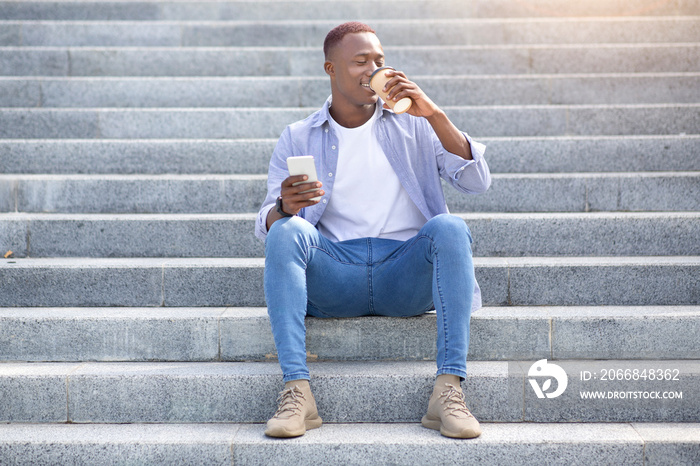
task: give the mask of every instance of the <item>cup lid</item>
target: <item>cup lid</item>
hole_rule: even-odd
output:
[[[380,71],[389,69],[394,70],[396,69],[390,66],[384,66],[375,70],[370,76],[370,82],[376,74]]]

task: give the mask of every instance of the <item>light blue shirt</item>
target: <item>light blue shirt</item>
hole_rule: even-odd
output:
[[[485,146],[472,140],[470,136],[463,133],[470,144],[473,160],[467,160],[445,150],[434,131],[426,119],[404,114],[397,114],[384,108],[382,114],[375,122],[377,137],[382,148],[401,183],[426,220],[448,211],[442,187],[441,178],[460,191],[469,194],[485,193],[491,182],[490,172],[484,157]],[[268,191],[256,221],[256,236],[264,241],[267,234],[267,217],[281,191],[281,184],[288,176],[286,160],[290,156],[313,155],[319,180],[323,183],[324,196],[318,204],[303,209],[297,214],[315,226],[321,217],[333,192],[333,185],[338,159],[338,140],[330,124],[329,108],[331,101],[330,97],[321,109],[305,119],[290,125],[283,132],[271,157],[267,183]]]

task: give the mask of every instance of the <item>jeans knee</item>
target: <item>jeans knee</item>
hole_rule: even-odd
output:
[[[422,229],[436,242],[449,244],[457,242],[461,240],[466,241],[466,244],[471,244],[472,240],[470,231],[464,220],[456,216],[448,214],[441,214],[430,219]]]
[[[270,256],[279,253],[279,250],[284,250],[289,248],[289,246],[302,245],[308,243],[313,235],[317,230],[307,221],[297,216],[277,220],[270,228],[265,243],[266,256]]]

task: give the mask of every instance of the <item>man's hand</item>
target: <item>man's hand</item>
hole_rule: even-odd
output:
[[[405,97],[410,97],[414,101],[407,113],[417,117],[424,117],[430,123],[443,146],[446,150],[467,160],[472,160],[471,147],[464,135],[450,120],[442,109],[441,109],[422,91],[418,85],[408,79],[402,71],[386,70],[386,76],[390,78],[383,89],[388,92],[387,99],[397,101]],[[384,108],[389,108],[385,103]]]
[[[290,176],[281,183],[281,193],[283,205],[283,209],[287,214],[295,215],[303,208],[317,204],[321,200],[312,200],[312,198],[318,197],[324,195],[324,191],[320,190],[306,193],[302,192],[323,187],[321,182],[304,183],[294,186],[295,183],[306,181],[309,178],[305,175]]]
[[[284,212],[295,216],[302,208],[317,204],[320,200],[312,200],[312,198],[322,196],[326,193],[320,189],[312,192],[304,193],[302,192],[322,187],[322,182],[303,183],[293,187],[293,184],[306,181],[309,178],[305,175],[297,175],[286,178],[281,184],[281,189],[282,205]],[[267,225],[268,231],[274,222],[283,217],[273,208],[269,212],[267,219]]]
[[[403,72],[388,69],[379,72],[385,72],[389,80],[386,84],[384,90],[388,92],[387,99],[398,101],[405,97],[411,98],[413,104],[407,113],[414,116],[429,118],[440,111],[439,107],[424,93],[417,84],[409,80]],[[385,103],[384,108],[390,108]]]

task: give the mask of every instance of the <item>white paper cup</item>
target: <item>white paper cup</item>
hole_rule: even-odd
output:
[[[385,74],[386,70],[395,70],[391,67],[385,66],[374,71],[370,78],[369,86],[395,113],[399,114],[404,113],[409,110],[412,104],[412,100],[408,96],[397,101],[387,99],[387,93],[382,90],[389,79]]]

